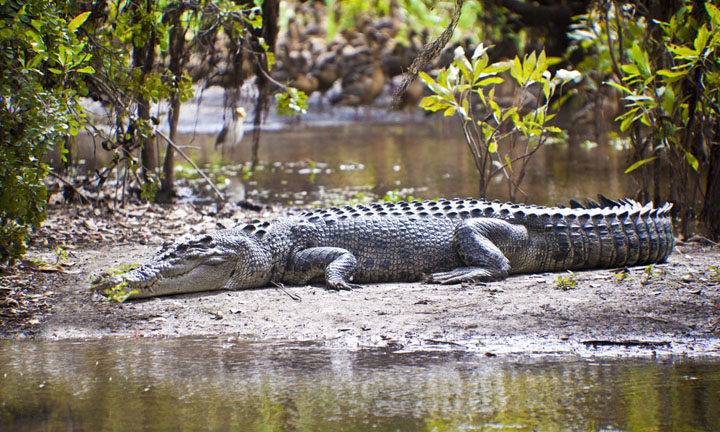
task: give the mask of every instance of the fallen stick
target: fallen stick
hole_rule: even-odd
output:
[[[598,346],[614,346],[637,347],[655,348],[658,347],[669,347],[671,342],[663,341],[650,341],[628,340],[620,340],[616,341],[606,340],[587,340],[581,342],[587,346],[592,346],[594,349]]]

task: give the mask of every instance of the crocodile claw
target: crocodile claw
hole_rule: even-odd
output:
[[[429,283],[452,284],[475,281],[491,281],[500,279],[507,276],[507,271],[503,272],[502,271],[495,273],[488,269],[477,267],[463,267],[445,272],[433,273],[428,280]]]
[[[337,291],[344,290],[349,291],[355,289],[361,289],[362,287],[361,285],[355,284],[340,280],[341,281],[328,281],[327,284],[328,289]]]

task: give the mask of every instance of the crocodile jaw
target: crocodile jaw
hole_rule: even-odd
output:
[[[233,275],[235,268],[235,263],[229,260],[213,259],[187,262],[180,265],[163,262],[152,262],[141,266],[126,273],[96,280],[93,288],[104,295],[108,295],[112,288],[124,282],[127,283],[120,288],[126,293],[132,293],[128,298],[132,299],[175,294],[216,290],[224,288]]]

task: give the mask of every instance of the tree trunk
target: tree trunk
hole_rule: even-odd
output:
[[[169,51],[170,59],[168,67],[174,79],[177,80],[181,78],[183,70],[184,62],[185,37],[186,31],[179,19],[183,11],[182,9],[178,9],[168,14],[168,23],[170,26],[170,36]],[[166,147],[166,151],[163,166],[163,176],[161,184],[161,188],[156,198],[160,201],[165,202],[171,201],[175,194],[174,189],[174,148],[168,143]],[[180,98],[177,91],[170,96],[170,106],[168,118],[169,134],[169,138],[173,143],[177,143],[177,128],[180,115],[181,105]]]
[[[151,124],[150,107],[150,101],[143,97],[139,97],[137,101],[137,114],[140,127],[141,161],[143,169],[142,174],[145,181],[150,180],[150,173],[155,172],[158,166],[156,150],[153,144],[153,137],[147,134],[147,128]],[[133,67],[142,69],[140,82],[143,83],[145,79],[152,71],[155,58],[155,50],[156,40],[154,28],[150,28],[150,39],[142,41],[142,46],[137,39],[133,39]],[[153,0],[145,0],[145,11],[141,11],[141,4],[137,3],[133,3],[134,21],[141,22],[144,17],[152,13],[153,7]]]
[[[269,108],[270,98],[270,82],[268,78],[269,74],[267,59],[267,55],[260,55],[256,57],[255,68],[256,83],[258,90],[255,106],[252,151],[252,169],[255,168],[259,161],[259,144],[262,122]],[[274,52],[277,37],[279,29],[278,25],[279,11],[280,8],[278,0],[266,0],[262,4],[263,25],[261,29],[252,29],[251,32],[254,37],[250,40],[254,52],[258,53],[263,51],[258,40],[263,38],[269,47],[268,52]]]
[[[166,147],[166,151],[163,166],[163,176],[161,184],[161,188],[158,192],[156,199],[159,202],[171,202],[175,195],[174,186],[174,148],[168,143]],[[176,95],[172,95],[170,103],[170,108],[168,117],[169,129],[169,138],[173,143],[177,142],[177,129],[181,107],[180,98]]]
[[[706,185],[706,190],[701,217],[703,223],[711,240],[716,242],[720,241],[720,142],[716,141],[710,145],[709,166]]]

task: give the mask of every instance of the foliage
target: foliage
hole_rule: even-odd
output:
[[[288,87],[283,90],[285,91],[275,94],[277,105],[276,103],[276,108],[278,115],[291,116],[294,114],[298,114],[303,115],[307,113],[308,106],[307,105],[307,95],[302,91],[292,87]]]
[[[415,200],[416,198],[408,194],[409,191],[404,189],[394,189],[386,192],[386,194],[382,197],[378,198],[372,194],[369,195],[361,192],[356,192],[350,200],[333,200],[330,205],[337,206],[368,204],[376,201],[385,202],[396,203],[405,201],[408,202]]]
[[[558,276],[555,282],[555,288],[565,291],[577,288],[577,282],[575,273],[568,271],[568,276],[562,277],[564,276]]]
[[[381,199],[381,201],[386,202],[396,203],[405,201],[408,202],[412,201],[415,199],[412,195],[408,195],[405,190],[394,189],[388,191]]]
[[[544,145],[563,136],[563,131],[559,128],[548,124],[564,98],[553,99],[558,89],[565,83],[579,78],[579,73],[561,69],[553,76],[548,69],[550,62],[542,51],[539,56],[534,53],[509,61],[490,63],[487,53],[488,47],[479,44],[470,59],[466,57],[463,47],[456,48],[454,60],[450,66],[440,71],[436,80],[422,71],[420,77],[433,94],[423,99],[420,106],[429,111],[443,111],[445,116],[459,115],[466,140],[480,176],[479,196],[487,196],[490,179],[501,173],[506,180],[510,199],[514,200],[520,188],[529,159]],[[506,80],[499,74],[508,71],[515,84],[511,106],[501,107],[495,92],[497,86]],[[528,103],[524,103],[527,98],[533,99]]]
[[[36,0],[25,2],[5,1],[0,4],[0,130],[0,263],[12,262],[25,252],[25,239],[30,229],[37,228],[44,219],[47,194],[43,181],[49,170],[41,158],[53,145],[62,148],[67,137],[77,135],[84,117],[77,98],[88,93],[83,81],[83,75],[95,72],[90,63],[93,55],[87,51],[87,38],[80,35],[79,29],[90,14],[86,12],[71,16],[67,2],[50,2]]]
[[[720,179],[720,151],[717,146],[720,130],[717,126],[720,118],[720,10],[712,2],[700,3],[680,0],[669,16],[654,16],[652,10],[625,5],[619,9],[611,7],[603,11],[600,6],[592,12],[596,18],[605,17],[592,23],[589,15],[576,27],[575,37],[585,47],[599,53],[600,63],[584,65],[580,67],[604,68],[612,72],[616,79],[605,83],[621,92],[625,103],[625,110],[618,118],[621,130],[630,134],[633,151],[633,159],[625,173],[637,173],[642,187],[642,198],[662,202],[669,199],[673,201],[681,222],[681,231],[686,237],[692,230],[692,225],[697,213],[703,214],[710,235],[715,239],[720,232],[720,205],[716,202],[720,195],[717,184]],[[668,184],[662,180],[669,166],[674,180]],[[702,203],[704,207],[701,213],[696,210]]]
[[[631,275],[629,269],[625,267],[617,270],[614,276],[620,281],[624,281],[630,279]]]
[[[167,100],[179,112],[179,103],[193,96],[192,79],[186,74],[190,57],[194,55],[204,59],[208,50],[216,52],[216,41],[223,38],[229,45],[228,56],[246,56],[245,62],[253,62],[265,54],[269,68],[273,59],[265,53],[271,48],[256,32],[264,23],[260,6],[225,0],[190,2],[172,2],[153,0],[116,1],[95,3],[30,1],[20,2],[7,0],[0,2],[0,95],[2,102],[0,115],[0,263],[11,261],[21,256],[25,249],[24,240],[30,229],[39,225],[43,219],[47,194],[42,181],[50,171],[41,158],[54,147],[66,154],[69,140],[85,127],[92,130],[94,139],[106,149],[115,152],[112,164],[99,173],[99,182],[103,184],[116,167],[124,201],[128,183],[136,178],[141,184],[142,198],[152,200],[159,185],[159,180],[173,177],[158,172],[155,137],[161,115],[151,115],[150,106]],[[89,122],[78,102],[81,97],[89,97],[103,102],[113,124],[109,131],[99,129]],[[214,70],[210,68],[197,78],[206,78]],[[236,61],[227,62],[241,67],[243,58]],[[165,169],[173,170],[171,158]],[[136,160],[138,151],[142,153],[141,161]]]
[[[131,291],[127,291],[128,283],[124,281],[110,288],[105,289],[103,294],[107,297],[108,301],[119,303],[123,303],[125,301],[131,296],[140,292],[136,289]]]
[[[716,283],[720,283],[720,266],[718,265],[714,265],[709,267],[705,270],[710,273],[711,273],[710,278],[710,280]]]
[[[646,266],[643,271],[644,277],[641,283],[646,286],[652,279],[660,279],[664,278],[667,273],[665,269],[656,270],[653,264],[649,264],[651,265]]]
[[[131,296],[140,292],[136,289],[129,291],[127,289],[129,285],[127,281],[123,281],[119,283],[103,290],[102,294],[105,295],[109,302],[123,303],[125,301]],[[112,276],[129,272],[139,266],[136,264],[130,264],[128,265],[122,265],[108,271],[94,281],[92,282],[93,288],[103,284]]]
[[[207,50],[215,51],[215,40],[222,33],[230,43],[242,43],[249,30],[263,25],[259,7],[252,5],[238,5],[228,0],[206,1],[194,3],[182,3],[151,0],[136,0],[128,2],[111,2],[103,6],[102,12],[91,18],[89,31],[95,35],[92,40],[97,72],[92,78],[93,96],[106,102],[114,125],[108,133],[96,129],[105,148],[114,152],[114,165],[118,170],[118,178],[122,179],[123,201],[127,182],[142,175],[142,198],[152,200],[159,187],[159,178],[172,179],[172,164],[166,166],[166,172],[162,175],[157,172],[158,164],[155,150],[156,129],[162,118],[150,114],[150,105],[166,101],[170,102],[174,111],[179,111],[180,104],[193,96],[192,79],[187,75],[188,63],[192,56],[204,57]],[[141,162],[136,160],[138,149],[142,155]],[[171,136],[176,125],[170,121]],[[229,48],[230,52],[238,51],[237,47]]]
[[[401,44],[408,44],[413,36],[430,31],[441,31],[449,25],[454,5],[453,2],[439,2],[427,0],[401,0],[397,1],[383,0],[327,0],[327,21],[326,32],[328,41],[332,41],[337,33],[345,30],[362,28],[366,23],[384,17],[392,16],[396,19],[393,25],[397,26],[397,33],[394,39]],[[463,6],[464,11],[452,39],[455,43],[465,40],[477,42],[487,36],[489,29],[499,34],[501,25],[487,26],[479,22],[486,14],[487,6],[481,1],[466,1]]]

